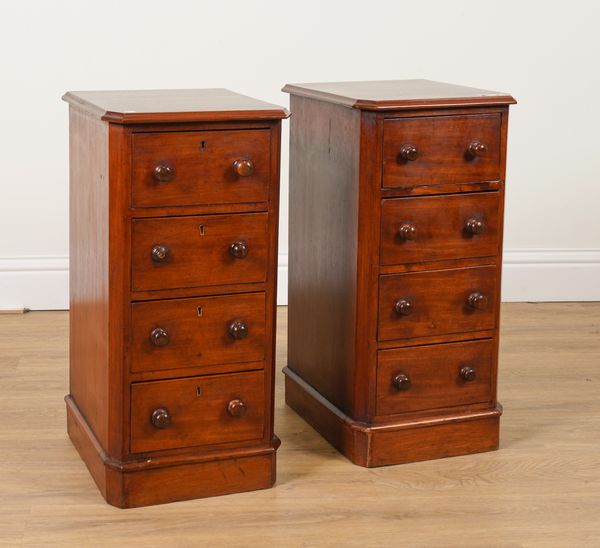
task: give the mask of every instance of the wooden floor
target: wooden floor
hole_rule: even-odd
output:
[[[498,452],[376,469],[357,468],[338,454],[294,413],[283,405],[282,374],[277,375],[276,431],[283,442],[278,454],[278,482],[271,490],[122,511],[105,504],[66,435],[63,397],[67,390],[67,312],[35,312],[24,315],[0,315],[0,544],[11,546],[207,546],[319,546],[552,547],[600,546],[600,303],[571,303],[567,304],[508,304],[503,310],[500,386],[500,399],[506,409],[501,424],[501,448]],[[278,370],[285,364],[285,308],[280,308]]]

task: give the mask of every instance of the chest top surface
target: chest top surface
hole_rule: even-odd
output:
[[[285,108],[230,91],[226,89],[209,89],[147,90],[99,91],[69,91],[63,96],[63,100],[78,108],[97,116],[104,120],[115,123],[145,123],[243,120],[261,120],[286,118],[289,114]]]
[[[451,106],[504,105],[517,103],[513,97],[505,93],[421,79],[405,80],[338,82],[288,84],[282,90],[291,94],[335,103],[349,107],[364,110],[390,110],[422,108],[441,108]]]

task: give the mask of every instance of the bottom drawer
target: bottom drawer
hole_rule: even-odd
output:
[[[441,344],[379,351],[378,355],[376,415],[386,415],[444,407],[472,404],[490,401],[492,397],[492,369],[494,353],[493,339],[475,341]]]
[[[263,436],[265,397],[264,375],[261,371],[221,375],[203,376],[160,381],[134,383],[131,387],[131,452],[154,451],[200,445],[205,445],[259,439]]]

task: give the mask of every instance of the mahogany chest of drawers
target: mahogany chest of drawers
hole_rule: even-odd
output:
[[[288,365],[286,369],[286,402],[354,463],[370,467],[492,450],[498,448],[500,407],[496,393],[505,164],[508,109],[515,99],[505,94],[421,80],[287,85],[283,90],[291,93],[289,293]]]
[[[70,186],[71,190],[70,257],[70,394],[66,397],[69,434],[107,502],[123,508],[270,487],[275,479],[275,452],[279,444],[273,430],[274,345],[281,119],[288,115],[284,109],[221,89],[205,90],[101,92],[68,92],[63,98],[70,103]]]

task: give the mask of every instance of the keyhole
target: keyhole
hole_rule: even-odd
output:
[[[202,140],[200,144],[200,149],[201,151],[205,151],[206,147],[206,141]]]
[[[197,386],[196,389],[196,395],[197,397],[201,396],[202,392],[202,390],[200,386]]]
[[[202,317],[203,313],[203,309],[202,306],[198,306],[197,309],[197,313],[199,317]]]
[[[205,234],[205,225],[199,225],[199,232],[201,236],[204,236]]]

